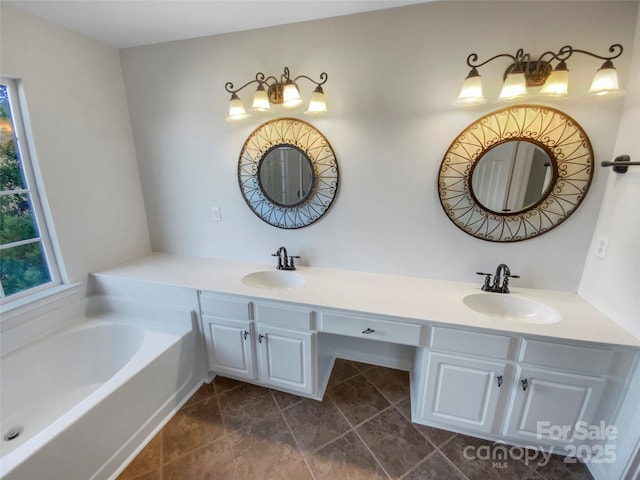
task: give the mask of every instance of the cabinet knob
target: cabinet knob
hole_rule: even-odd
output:
[[[526,391],[528,388],[529,384],[527,379],[520,380],[522,385],[523,391]]]
[[[370,328],[365,329],[367,330],[362,331],[363,334],[370,334],[375,332],[375,330]]]
[[[244,331],[243,336],[245,341],[246,341],[248,336],[249,336],[249,332],[245,330]]]
[[[503,383],[503,377],[504,376],[500,375],[498,376],[497,377],[497,383],[498,387],[502,387],[501,386]]]
[[[262,339],[265,338],[265,335],[260,334],[258,337],[259,343],[262,343]]]

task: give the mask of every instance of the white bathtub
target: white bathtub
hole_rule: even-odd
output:
[[[190,313],[172,313],[161,322],[129,317],[120,313],[103,313],[94,318],[82,318],[71,326],[8,354],[1,359],[0,414],[0,478],[8,480],[81,480],[110,478],[164,419],[186,398],[197,382],[193,377],[193,337]],[[15,439],[7,439],[19,431]],[[180,316],[171,323],[171,316]]]

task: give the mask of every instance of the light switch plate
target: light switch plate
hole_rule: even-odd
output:
[[[599,236],[597,241],[595,254],[600,258],[604,259],[606,256],[608,245],[610,238],[607,236],[601,236],[603,235]]]
[[[216,206],[215,206],[211,208],[211,210],[212,218],[213,222],[218,223],[222,221],[221,215],[220,208]]]

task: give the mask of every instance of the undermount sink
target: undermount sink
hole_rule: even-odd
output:
[[[285,290],[297,288],[303,286],[305,282],[305,278],[296,272],[283,270],[269,270],[267,271],[260,271],[251,273],[246,275],[241,279],[242,283],[250,287],[272,290]]]
[[[560,313],[554,309],[538,302],[519,297],[515,297],[509,294],[491,293],[470,294],[463,298],[463,303],[469,308],[477,312],[488,316],[492,318],[527,324],[550,324],[558,322],[561,318]]]

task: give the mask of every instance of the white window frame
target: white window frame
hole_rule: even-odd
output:
[[[18,79],[4,76],[0,76],[0,83],[6,86],[14,130],[14,137],[25,177],[26,189],[10,191],[14,193],[28,194],[30,196],[33,213],[39,235],[35,240],[16,242],[7,245],[16,246],[37,241],[41,243],[46,262],[49,269],[50,281],[41,285],[5,297],[0,283],[0,305],[10,307],[17,299],[21,305],[32,296],[34,300],[40,298],[48,290],[54,289],[64,283],[61,268],[62,264],[60,260],[59,249],[55,243],[55,233],[35,155],[35,151],[22,82]]]

